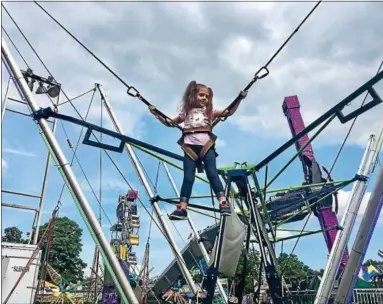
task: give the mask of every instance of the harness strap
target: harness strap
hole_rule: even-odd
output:
[[[204,157],[211,147],[212,148],[214,146],[217,136],[213,135],[215,134],[210,134],[210,138],[205,144],[201,150],[200,154],[198,155],[202,158]]]
[[[214,146],[217,137],[216,135],[212,133],[212,129],[209,125],[205,127],[199,127],[193,128],[183,129],[183,133],[182,136],[177,142],[181,147],[182,149],[193,161],[198,162],[197,166],[199,174],[203,172],[203,168],[202,164],[199,160],[203,159],[210,148]],[[194,134],[196,133],[209,133],[210,138],[204,145],[201,150],[199,154],[197,155],[192,148],[184,143],[184,136],[188,134]]]
[[[212,128],[210,126],[207,126],[203,127],[199,127],[183,129],[182,131],[184,136],[186,134],[203,133],[210,133],[212,132]]]
[[[181,147],[184,152],[194,161],[196,161],[198,158],[198,156],[191,147],[185,144],[184,145],[183,138],[182,138],[176,142],[181,146]]]

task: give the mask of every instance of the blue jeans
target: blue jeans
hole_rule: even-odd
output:
[[[224,191],[223,186],[219,177],[218,172],[216,166],[216,153],[214,148],[210,148],[202,160],[207,177],[214,192],[218,198],[224,195]],[[184,202],[188,203],[189,199],[191,195],[193,186],[195,179],[195,174],[197,166],[197,162],[192,160],[186,153],[184,156],[183,168],[184,170],[184,177],[180,195],[180,202]],[[189,145],[198,156],[203,146],[197,145]]]

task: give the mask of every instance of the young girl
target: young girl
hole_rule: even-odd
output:
[[[220,180],[216,166],[216,162],[215,141],[216,137],[211,131],[212,122],[217,118],[230,116],[234,114],[239,105],[240,101],[246,97],[247,92],[242,91],[240,100],[230,111],[226,110],[217,110],[213,108],[213,92],[211,88],[203,84],[199,84],[192,80],[187,87],[182,99],[181,112],[175,119],[165,119],[161,116],[157,115],[154,106],[149,106],[151,113],[164,124],[168,126],[184,123],[183,134],[182,138],[178,142],[185,153],[183,165],[184,173],[184,177],[180,195],[180,202],[175,211],[169,215],[171,220],[182,220],[187,218],[187,207],[195,179],[195,171],[203,163],[206,174],[211,186],[215,193],[220,203],[220,210],[223,215],[231,215],[230,207],[226,202],[223,185]]]

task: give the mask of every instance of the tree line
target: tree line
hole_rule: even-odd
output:
[[[80,257],[83,245],[81,240],[83,231],[75,221],[71,220],[67,217],[57,217],[54,223],[52,235],[52,241],[49,253],[48,263],[68,281],[73,283],[84,280],[84,269],[88,266]],[[29,244],[29,239],[33,239],[33,235],[26,234],[26,238],[22,237],[24,233],[17,227],[9,227],[4,229],[4,233],[2,237],[2,242],[18,243],[25,244]],[[38,242],[48,227],[48,222],[40,226]],[[46,242],[40,246],[44,257],[47,247],[47,243]]]
[[[57,217],[54,224],[52,238],[52,242],[49,254],[49,264],[69,282],[76,282],[84,280],[84,269],[88,266],[80,257],[83,245],[81,241],[82,234],[82,230],[77,223],[66,217]],[[298,258],[295,254],[282,253],[277,257],[278,265],[285,278],[309,277],[323,274],[324,269],[316,270],[312,269]],[[254,280],[258,280],[259,273],[260,255],[257,250],[252,250],[248,253],[247,272],[245,278],[245,291],[250,292],[254,289],[253,284]],[[19,243],[27,244],[33,237],[28,234],[23,239],[23,232],[16,227],[9,227],[4,230],[2,238],[2,242]],[[241,281],[244,266],[242,253],[235,277],[229,280],[230,284],[234,280],[236,283]],[[373,266],[383,267],[383,261],[366,260],[362,266],[375,265]],[[44,233],[48,226],[48,222],[40,226],[38,241]],[[194,272],[194,280],[198,282],[202,281],[201,273]],[[43,255],[46,251],[46,243],[42,245]]]

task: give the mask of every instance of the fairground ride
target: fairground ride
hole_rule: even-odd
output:
[[[336,117],[344,125],[383,102],[374,87],[383,77],[380,67],[377,74],[306,127],[299,112],[299,104],[297,96],[285,97],[283,108],[289,122],[293,137],[256,165],[239,164],[226,168],[220,168],[219,172],[225,184],[225,192],[228,202],[234,207],[239,209],[238,213],[233,213],[229,220],[225,217],[219,218],[210,242],[201,237],[190,218],[188,222],[193,230],[196,246],[194,251],[187,248],[182,253],[177,247],[161,211],[159,202],[177,204],[177,199],[161,197],[157,188],[153,193],[149,179],[136,154],[137,149],[157,158],[164,164],[181,169],[163,155],[183,162],[183,156],[124,135],[101,85],[96,83],[93,92],[99,91],[103,103],[117,131],[113,131],[86,121],[77,110],[78,118],[60,113],[58,104],[51,100],[63,94],[71,105],[76,109],[52,74],[47,78],[34,74],[32,69],[20,70],[6,43],[2,37],[2,59],[23,101],[28,107],[52,158],[55,162],[97,247],[97,251],[102,257],[106,272],[119,296],[112,300],[127,303],[145,303],[149,301],[147,297],[150,289],[156,300],[169,288],[181,279],[188,285],[191,301],[210,304],[219,296],[224,302],[241,303],[244,293],[244,284],[243,280],[227,295],[218,279],[220,275],[233,278],[242,252],[247,253],[253,244],[252,238],[258,243],[261,259],[260,269],[247,269],[247,262],[245,253],[243,278],[248,270],[259,275],[259,287],[252,300],[258,304],[263,285],[267,287],[266,300],[273,303],[293,303],[292,296],[283,278],[283,273],[277,262],[274,244],[285,239],[276,239],[276,228],[284,223],[306,219],[305,225],[299,233],[287,239],[297,238],[297,242],[302,236],[320,232],[324,235],[332,263],[328,266],[321,282],[316,303],[327,303],[332,292],[334,280],[341,277],[340,284],[347,296],[353,288],[354,275],[357,264],[348,263],[348,259],[360,260],[367,249],[368,239],[357,239],[358,252],[354,249],[349,257],[345,245],[355,220],[349,213],[354,214],[359,208],[367,181],[381,145],[381,129],[377,134],[377,138],[370,141],[366,153],[369,162],[362,160],[363,166],[355,176],[345,181],[332,181],[331,173],[337,159],[330,170],[323,168],[327,175],[325,178],[314,156],[311,143]],[[117,209],[121,229],[116,226],[115,232],[124,232],[125,236],[120,236],[118,243],[108,241],[63,152],[48,124],[49,119],[66,122],[81,126],[87,130],[82,143],[103,150],[112,162],[132,191],[134,190],[113,161],[108,151],[121,153],[126,150],[147,193],[153,212],[152,214],[139,197],[135,197],[155,224],[164,235],[174,253],[176,269],[167,277],[168,283],[156,288],[159,280],[151,287],[147,282],[137,285],[145,290],[140,299],[135,291],[136,286],[128,280],[121,260],[132,261],[131,249],[128,245],[133,234],[121,220],[121,210]],[[303,185],[270,191],[269,186],[298,156],[302,163],[305,181]],[[360,229],[368,229],[371,236],[382,202],[382,172],[381,168],[366,214],[370,215],[362,223]],[[332,209],[336,201],[336,191],[352,183],[361,189],[349,202],[345,217],[340,226]],[[128,95],[137,98],[147,106],[151,105],[135,87],[127,84],[38,3],[36,3],[42,10],[126,86]],[[294,144],[299,152],[272,179],[268,178],[268,164]],[[294,32],[268,62],[256,73],[251,81],[243,90],[248,91],[256,82],[269,75],[269,65],[287,43],[318,6],[319,1]],[[198,285],[194,282],[186,256],[190,255],[195,262],[203,258],[207,266],[202,284]],[[35,94],[44,94],[52,101],[54,108],[39,108],[33,92],[33,85],[36,81],[40,84]],[[365,92],[373,99],[347,114],[342,113],[348,105]],[[322,229],[314,232],[303,231],[311,213],[316,214]],[[213,206],[190,204],[190,211],[220,212]],[[121,141],[118,146],[107,144],[95,136],[94,131],[102,134],[103,138],[110,137]],[[147,280],[149,271],[146,267],[140,278]],[[261,169],[265,169],[263,187],[259,176]],[[177,194],[170,172],[165,166],[172,186]],[[310,140],[306,135],[320,126]],[[231,109],[240,97],[239,95],[226,109]],[[149,236],[145,258],[149,257]],[[167,118],[165,114],[156,109],[158,115]],[[266,197],[271,193],[278,193],[272,197]],[[197,176],[200,180],[207,182],[203,177]],[[213,123],[213,127],[217,125],[218,120]],[[175,295],[176,301],[182,301]],[[39,55],[42,64],[46,67]]]

